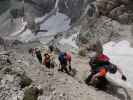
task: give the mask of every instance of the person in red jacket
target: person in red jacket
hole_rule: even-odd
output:
[[[69,73],[70,70],[71,72],[72,67],[71,69],[71,61],[72,57],[71,59],[71,54],[67,52],[60,52],[58,57],[59,63],[60,61],[61,68],[58,70],[63,72],[64,71],[69,74]],[[67,67],[68,65],[69,67],[69,71]]]
[[[101,80],[101,83],[107,83],[102,81],[104,80],[105,81],[106,80],[105,75],[106,77],[107,72],[109,72],[113,74],[114,74],[118,71],[121,75],[122,80],[126,81],[126,77],[123,73],[121,69],[117,66],[111,63],[109,57],[102,53],[102,54],[97,55],[95,58],[91,59],[92,60],[88,63],[91,65],[91,73],[88,77],[86,81],[88,84],[88,82],[93,83],[96,79],[97,78]]]
[[[44,60],[43,64],[48,68],[52,67],[51,66],[51,62],[50,55],[47,53],[45,53],[44,56]]]
[[[71,66],[71,62],[72,58],[70,53],[68,52],[67,51],[64,55],[67,61],[67,63],[69,67],[69,71],[73,70],[72,69]]]

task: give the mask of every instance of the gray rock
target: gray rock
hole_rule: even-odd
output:
[[[107,0],[97,0],[96,5],[97,5],[97,9],[100,15],[104,15],[112,18],[122,23],[123,24],[127,24],[132,22],[132,17],[128,17],[132,15],[133,11],[131,6],[133,3],[133,2],[130,1],[132,0],[109,0],[111,1]],[[130,13],[127,12],[131,11],[130,12]]]

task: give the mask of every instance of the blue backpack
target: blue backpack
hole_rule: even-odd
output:
[[[65,53],[64,52],[60,52],[59,57],[58,55],[58,60],[61,62],[65,61],[64,60],[64,55]]]
[[[113,64],[111,64],[111,65],[108,69],[111,74],[115,74],[117,71],[117,66]]]

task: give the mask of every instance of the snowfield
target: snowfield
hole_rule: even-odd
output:
[[[62,51],[70,51],[76,54],[78,53],[78,49],[80,48],[77,46],[77,44],[76,44],[76,40],[79,33],[78,31],[78,32],[69,37],[69,38],[63,38],[59,42],[60,45],[63,47],[62,49],[61,49]],[[64,49],[64,48],[66,48]],[[65,49],[67,49],[65,50]]]
[[[79,33],[75,34],[74,34],[70,37],[66,39],[67,38],[63,38],[58,42],[63,45],[67,44],[77,49],[78,49],[78,45],[77,47],[75,39],[77,38],[77,36]]]
[[[23,41],[24,42],[32,41],[37,39],[41,41],[41,42],[45,42],[50,41],[48,40],[52,38],[50,37],[52,37],[56,34],[60,32],[63,32],[68,30],[69,28],[70,30],[70,23],[71,21],[69,17],[61,13],[57,12],[55,13],[57,14],[54,14],[51,16],[45,21],[40,25],[40,29],[42,30],[46,30],[49,32],[40,32],[36,35],[38,36],[34,36],[34,32],[33,34],[29,29],[26,29],[26,31],[22,32],[24,29],[27,23],[25,22],[22,23],[22,25],[20,25],[19,30],[11,34],[11,36],[17,36],[19,40]],[[37,18],[35,20],[35,22],[40,22],[44,20],[47,16],[47,15],[39,18]]]
[[[117,43],[110,41],[112,42],[107,43],[103,46],[104,50],[104,53],[110,57],[111,62],[119,66],[123,71],[126,75],[128,80],[128,84],[127,82],[123,82],[120,78],[120,75],[119,74],[115,75],[109,75],[109,77],[110,77],[115,80],[115,81],[124,85],[125,84],[126,84],[131,87],[130,85],[133,84],[133,79],[132,81],[133,77],[133,48],[131,47],[129,42],[125,40],[121,41]]]
[[[52,32],[56,33],[65,31],[69,29],[70,28],[70,24],[69,26],[71,20],[70,19],[70,18],[65,15],[61,13],[57,12],[54,16],[53,14],[49,19],[48,17],[48,21],[47,19],[41,26],[41,29],[45,29],[49,31],[46,33],[54,33]]]

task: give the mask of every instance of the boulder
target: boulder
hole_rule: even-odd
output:
[[[20,84],[21,88],[25,88],[25,87],[30,85],[32,82],[32,80],[24,74],[25,75],[20,75],[21,80]]]
[[[27,89],[26,89],[24,93],[24,97],[23,100],[38,100],[38,96],[43,93],[43,92],[42,88],[41,90],[36,87],[31,87]]]

